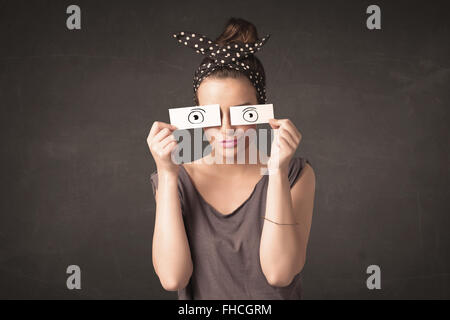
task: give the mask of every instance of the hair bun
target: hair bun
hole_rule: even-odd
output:
[[[230,18],[227,22],[222,33],[215,41],[219,46],[223,46],[232,43],[253,43],[258,40],[258,36],[256,27],[251,23],[243,19],[239,18]]]

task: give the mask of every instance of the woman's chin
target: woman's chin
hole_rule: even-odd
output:
[[[217,150],[216,153],[217,155],[222,156],[226,158],[230,157],[234,157],[237,153],[237,147],[232,148],[218,147],[220,148],[215,150]]]
[[[221,145],[216,145],[214,151],[215,149],[215,153],[214,153],[216,157],[229,158],[235,158],[240,152],[244,155],[248,152],[247,148],[238,148],[238,146],[228,147]]]

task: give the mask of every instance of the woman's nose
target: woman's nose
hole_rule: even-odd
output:
[[[229,115],[228,113],[222,113],[222,122],[221,131],[223,135],[232,135],[234,131],[234,126],[231,125]]]

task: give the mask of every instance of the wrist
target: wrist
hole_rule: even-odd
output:
[[[177,179],[178,177],[178,169],[176,170],[158,169],[157,167],[158,177],[161,179],[169,179],[167,180],[173,179]]]
[[[273,167],[268,167],[268,172],[269,176],[280,177],[287,177],[289,171],[288,166],[271,166]]]

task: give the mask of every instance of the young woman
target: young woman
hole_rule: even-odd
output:
[[[261,62],[252,53],[259,50],[266,40],[260,41],[255,26],[245,20],[232,18],[228,22],[223,33],[213,42],[201,35],[182,32],[175,36],[179,42],[196,49],[198,53],[207,54],[194,77],[195,105],[220,104],[222,126],[204,128],[213,152],[203,158],[179,165],[172,162],[171,153],[177,145],[173,132],[177,127],[158,121],[152,125],[147,141],[157,169],[150,177],[156,202],[156,214],[153,241],[153,265],[162,285],[166,290],[177,291],[179,299],[301,299],[300,275],[305,261],[312,216],[315,188],[315,174],[308,160],[293,156],[301,140],[301,134],[289,119],[270,119],[271,129],[278,129],[278,139],[274,139],[278,157],[275,165],[273,153],[266,167],[270,169],[279,168],[268,175],[262,175],[261,170],[264,166],[259,156],[257,163],[249,163],[248,155],[256,146],[245,139],[246,162],[242,164],[219,164],[211,158],[236,156],[238,137],[228,133],[255,129],[256,125],[231,126],[229,110],[230,106],[265,104],[265,74]]]

